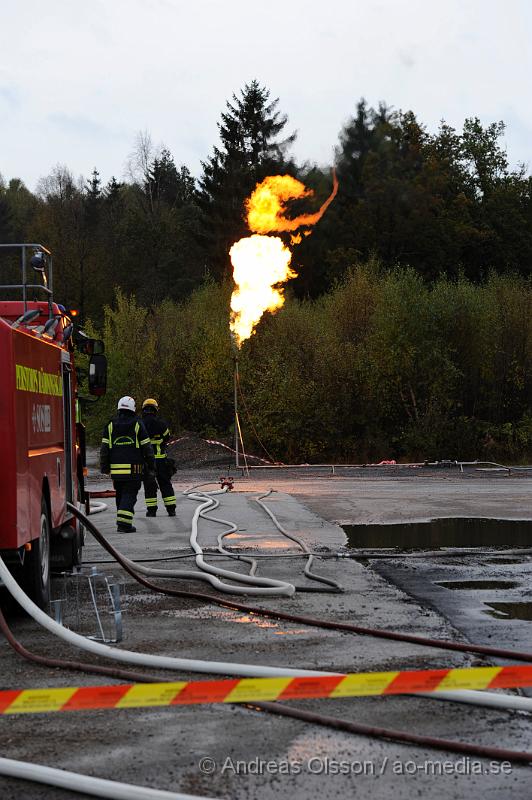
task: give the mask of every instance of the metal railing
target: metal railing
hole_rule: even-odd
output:
[[[20,264],[22,283],[16,284],[0,284],[0,291],[7,290],[22,290],[22,297],[24,305],[24,312],[27,312],[28,290],[37,290],[46,295],[48,301],[50,317],[52,314],[53,286],[53,264],[51,252],[45,247],[38,243],[14,243],[12,244],[0,244],[0,249],[20,250]],[[28,263],[27,256],[28,250],[32,250],[36,252],[42,252],[48,257],[47,261],[48,275],[43,271],[44,284],[27,283],[27,277]]]

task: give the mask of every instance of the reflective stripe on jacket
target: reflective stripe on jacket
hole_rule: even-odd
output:
[[[155,459],[166,459],[166,446],[170,438],[170,431],[167,423],[152,412],[143,413],[142,420],[150,437],[150,441],[154,450]]]
[[[123,479],[128,476],[141,477],[145,463],[152,469],[154,465],[153,458],[154,458],[153,449],[150,443],[150,438],[142,421],[134,415],[125,416],[120,414],[109,422],[103,432],[100,455],[101,469],[105,472],[110,472],[112,477],[119,477]]]

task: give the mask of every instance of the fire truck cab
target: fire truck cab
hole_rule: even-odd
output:
[[[84,502],[84,477],[85,459],[84,428],[79,420],[77,375],[74,360],[74,326],[67,310],[53,301],[53,270],[51,253],[40,244],[0,245],[0,554],[38,606],[46,607],[50,598],[50,577],[52,568],[67,570],[80,563],[84,532],[66,508],[67,501],[74,504]],[[98,396],[105,392],[106,365],[102,342],[81,335],[82,351],[90,357],[88,373],[89,392]],[[18,282],[8,283],[1,278],[18,271]]]

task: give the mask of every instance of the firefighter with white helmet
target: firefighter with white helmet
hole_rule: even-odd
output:
[[[134,508],[144,472],[155,475],[155,465],[154,454],[149,435],[142,420],[137,417],[135,401],[132,397],[124,396],[118,401],[117,414],[104,428],[100,452],[100,472],[111,475],[116,493],[117,519],[117,531],[121,533],[133,532],[137,529],[132,525],[134,517]]]
[[[172,469],[172,461],[168,458],[166,450],[170,435],[169,427],[166,421],[159,416],[159,407],[157,401],[152,398],[148,398],[143,402],[142,411],[142,419],[144,423],[154,450],[155,464],[155,475],[145,474],[144,479],[144,486],[147,510],[146,515],[150,517],[155,517],[157,512],[157,487],[161,492],[163,502],[169,516],[176,516],[176,498],[171,481]]]

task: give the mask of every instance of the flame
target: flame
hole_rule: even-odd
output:
[[[280,237],[268,235],[274,231],[293,232],[299,228],[313,226],[319,221],[338,192],[338,182],[333,171],[333,192],[315,214],[305,214],[291,219],[286,217],[287,201],[312,197],[315,193],[299,181],[288,175],[267,177],[258,185],[246,201],[247,221],[253,235],[241,239],[232,246],[229,253],[233,267],[233,276],[236,286],[231,298],[231,316],[230,327],[236,344],[239,348],[243,341],[251,336],[264,311],[277,311],[284,303],[284,283],[297,275],[290,265],[292,254]],[[310,230],[292,234],[290,238],[292,245],[300,244],[303,236],[309,236]]]
[[[297,275],[289,266],[292,254],[279,237],[254,234],[249,237],[242,238],[231,247],[230,256],[233,266],[233,276],[236,286],[231,298],[231,328],[236,338],[238,346],[251,335],[255,326],[265,311],[275,311],[284,304],[283,288],[278,285]]]
[[[312,197],[315,192],[296,179],[288,175],[267,177],[257,186],[250,197],[246,202],[247,218],[249,229],[257,233],[268,233],[274,231],[294,231],[303,226],[313,226],[319,221],[338,192],[338,183],[335,173],[333,173],[333,192],[315,214],[304,214],[292,219],[285,218],[287,201]]]

